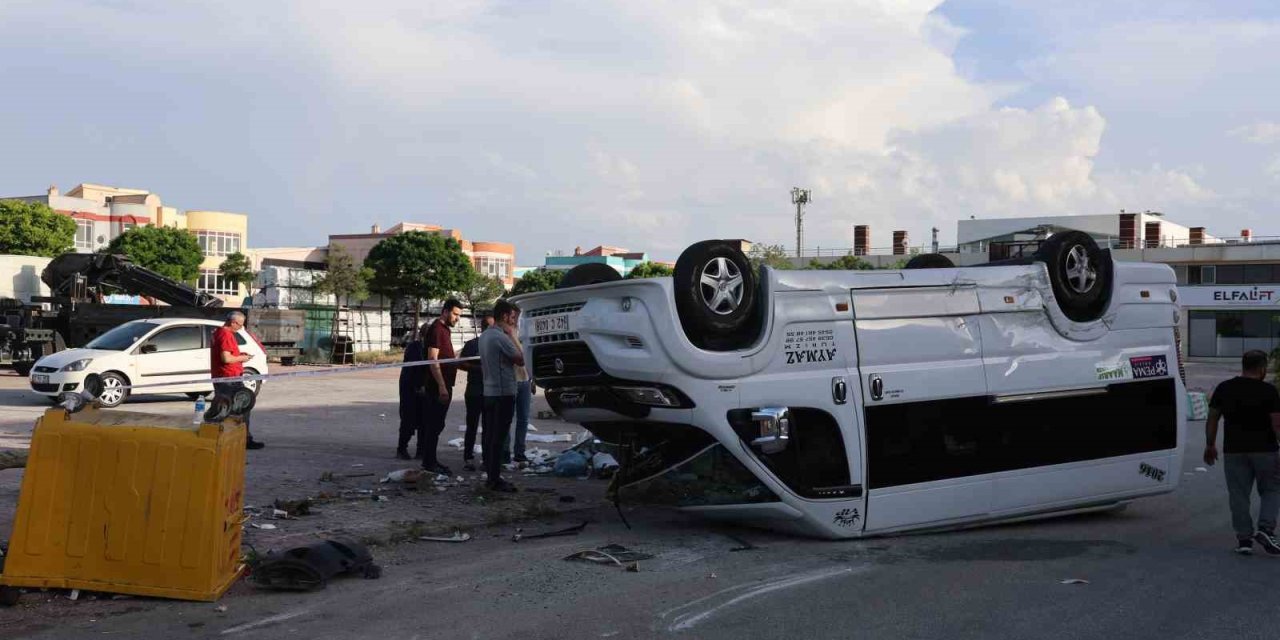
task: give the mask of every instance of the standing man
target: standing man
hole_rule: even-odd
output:
[[[487,475],[487,488],[508,493],[517,491],[515,486],[501,478],[502,458],[505,447],[504,442],[514,414],[516,393],[515,367],[524,365],[523,355],[516,345],[515,334],[515,324],[519,308],[505,300],[499,300],[495,306],[494,313],[496,324],[485,331],[479,339],[479,348],[484,383],[483,440],[483,459]]]
[[[463,455],[465,471],[475,471],[474,458],[474,447],[484,405],[483,371],[479,361],[461,362],[461,368],[468,374],[465,390],[466,426]],[[479,357],[479,335],[464,344],[459,358]],[[493,312],[489,311],[483,315],[481,331],[486,330],[495,324]]]
[[[410,457],[407,447],[414,435],[422,431],[425,399],[425,373],[422,366],[401,367],[399,374],[399,436],[396,457],[402,460],[421,459],[423,451],[421,437],[414,457]],[[424,353],[419,329],[415,328],[410,332],[403,359],[405,363],[424,361]]]
[[[245,325],[245,315],[239,311],[232,311],[227,315],[224,325],[214,330],[210,339],[211,378],[239,377],[243,375],[243,363],[252,359],[252,355],[240,353],[236,335]],[[243,382],[235,381],[214,383],[214,395],[229,398],[239,389],[244,388]],[[251,450],[262,449],[266,444],[255,440],[249,430],[251,411],[243,415],[247,434],[246,449]]]
[[[424,427],[419,433],[419,449],[422,455],[423,469],[434,474],[452,475],[452,471],[437,460],[438,437],[445,427],[445,421],[452,397],[452,390],[456,380],[457,364],[426,364],[428,370],[425,387]],[[458,300],[451,298],[444,302],[441,314],[423,333],[423,345],[427,361],[455,358],[451,332],[460,317],[462,306]]]
[[[1225,417],[1223,456],[1232,520],[1237,540],[1236,553],[1250,554],[1255,541],[1269,554],[1280,555],[1280,545],[1274,537],[1277,515],[1280,510],[1280,447],[1277,442],[1277,430],[1280,426],[1280,394],[1274,385],[1265,382],[1268,358],[1264,351],[1252,350],[1242,356],[1242,374],[1217,386],[1210,400],[1206,426],[1205,464],[1213,465],[1219,456],[1216,445],[1219,418]],[[1261,500],[1256,529],[1250,512],[1252,495],[1255,484]]]
[[[511,459],[517,463],[527,463],[526,446],[527,431],[533,391],[532,382],[524,365],[517,365],[515,371],[517,388],[515,410],[515,421]],[[517,349],[523,354],[523,346],[518,339],[518,332],[513,332],[512,336],[515,340]],[[515,325],[518,327],[520,314],[518,311]]]

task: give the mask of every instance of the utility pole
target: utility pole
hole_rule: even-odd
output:
[[[796,187],[791,191],[792,201],[796,206],[796,215],[795,219],[796,229],[796,258],[801,257],[801,253],[803,238],[803,207],[810,202],[810,197],[811,191],[807,189],[801,189]]]
[[[939,241],[938,239],[939,229],[933,226],[932,231],[932,253],[939,253]]]

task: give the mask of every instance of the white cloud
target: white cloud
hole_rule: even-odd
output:
[[[1280,142],[1280,123],[1269,121],[1259,121],[1248,125],[1242,126],[1229,131],[1230,136],[1256,144],[1271,144]]]
[[[6,39],[34,56],[67,51],[47,83],[67,90],[85,77],[113,79],[120,87],[152,85],[162,100],[129,99],[127,112],[97,128],[123,132],[165,131],[129,146],[138,178],[115,180],[161,189],[167,201],[241,197],[244,205],[206,203],[253,213],[255,245],[307,240],[405,218],[459,228],[471,238],[516,241],[522,263],[536,263],[547,250],[600,243],[650,250],[671,259],[689,242],[714,235],[792,243],[790,187],[813,187],[807,245],[850,246],[852,224],[870,223],[884,246],[890,229],[909,228],[919,243],[932,225],[950,237],[956,218],[1174,207],[1217,198],[1198,173],[1173,162],[1097,170],[1108,120],[1092,100],[1050,99],[1030,109],[998,107],[1014,87],[974,81],[957,71],[952,55],[961,40],[982,32],[958,28],[935,11],[941,0],[560,2],[547,3],[294,0],[276,3],[228,1],[211,8],[165,3],[93,3],[65,0],[0,6],[0,55]],[[49,158],[0,167],[0,175],[44,186],[49,170],[82,150],[84,140],[57,137],[64,119],[95,121],[94,100],[42,120],[33,110],[6,129],[50,131],[36,150]],[[1146,84],[1153,80],[1071,47],[1035,67],[1046,76],[1104,73],[1112,82]],[[114,163],[101,162],[97,173],[72,178],[111,182]],[[173,168],[174,148],[201,162]]]

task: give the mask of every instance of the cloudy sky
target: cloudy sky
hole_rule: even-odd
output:
[[[520,264],[538,264],[546,252],[613,243],[672,260],[687,243],[710,237],[738,237],[794,245],[790,187],[812,188],[805,246],[850,247],[853,223],[872,224],[875,246],[889,246],[889,230],[903,228],[921,245],[934,225],[952,242],[957,218],[1153,210],[1225,237],[1251,226],[1257,234],[1280,234],[1280,3],[1267,0],[1223,2],[1087,0],[1059,3],[1000,0],[695,1],[287,0],[0,0],[0,141],[0,195],[28,195],[85,181],[151,189],[174,207],[248,212],[252,246],[324,244],[327,235],[409,220],[460,228],[468,238],[515,242]]]

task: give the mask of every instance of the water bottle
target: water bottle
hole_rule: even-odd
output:
[[[203,423],[203,418],[206,408],[206,404],[204,396],[198,396],[195,402],[194,416],[192,423],[198,425]]]

